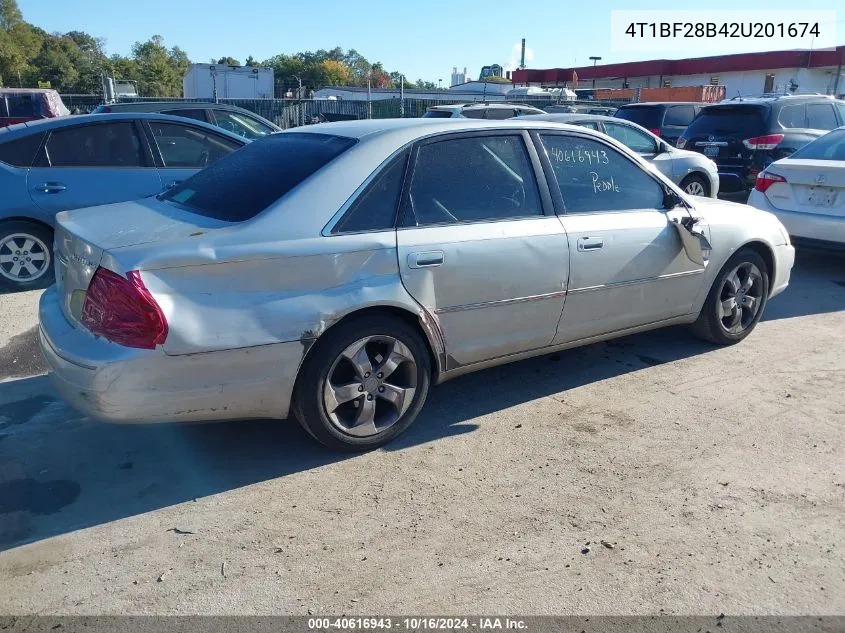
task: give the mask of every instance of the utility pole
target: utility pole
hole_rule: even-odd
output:
[[[405,114],[404,103],[404,75],[400,75],[400,118],[404,118]]]
[[[594,62],[594,67],[596,66],[597,62],[601,60],[603,58],[599,56],[591,56],[588,58]],[[595,89],[595,87],[596,81],[594,77],[592,83],[592,88]]]
[[[368,119],[372,119],[372,110],[371,87],[371,76],[368,72],[367,87],[367,92],[368,114]]]
[[[299,116],[298,117],[300,126],[304,126],[304,110],[302,102],[302,81],[301,77],[297,76],[292,77],[298,81],[297,99],[298,103]]]

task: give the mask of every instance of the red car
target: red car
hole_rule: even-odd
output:
[[[71,114],[63,103],[60,96],[55,90],[47,89],[24,89],[0,88],[0,127],[7,126],[28,121],[61,116]]]

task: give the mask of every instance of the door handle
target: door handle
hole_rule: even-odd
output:
[[[178,185],[183,181],[179,180],[175,180],[170,182],[165,185],[165,190],[169,190]]]
[[[417,252],[409,254],[407,260],[410,268],[421,268],[436,267],[442,265],[444,262],[444,253],[441,251],[428,251],[426,252]]]
[[[603,248],[604,243],[602,238],[590,237],[579,237],[577,243],[577,250],[582,252],[599,250]]]
[[[44,193],[52,194],[61,192],[66,190],[67,186],[62,183],[56,182],[45,182],[35,187],[35,190]]]

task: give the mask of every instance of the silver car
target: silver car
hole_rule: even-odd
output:
[[[604,133],[620,142],[649,162],[688,194],[715,198],[719,190],[718,168],[715,162],[700,153],[676,148],[635,123],[616,117],[575,113],[552,113],[538,116],[532,118],[586,127]]]
[[[768,300],[786,288],[795,254],[785,229],[773,215],[742,205],[686,195],[634,153],[608,137],[583,128],[538,121],[495,122],[425,119],[399,119],[320,124],[261,138],[159,196],[129,203],[58,214],[56,240],[57,284],[41,296],[40,341],[57,389],[73,406],[94,417],[119,422],[296,417],[313,437],[336,449],[369,449],[387,443],[410,425],[422,408],[431,385],[486,367],[667,325],[690,323],[697,334],[720,345],[740,342],[756,325]]]
[[[199,121],[159,114],[129,113],[61,117],[20,124],[0,129],[0,280],[0,290],[23,290],[42,287],[51,284],[54,271],[52,253],[54,216],[59,211],[130,200],[159,193],[164,188],[185,179],[217,159],[238,149],[248,142],[245,138]]]

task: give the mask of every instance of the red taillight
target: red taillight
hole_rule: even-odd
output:
[[[676,147],[678,148],[682,148],[684,147],[686,143],[686,139],[683,137],[679,137],[676,142]]]
[[[753,150],[770,150],[775,148],[784,138],[784,134],[772,134],[763,136],[755,137],[743,140],[743,143],[746,148]]]
[[[661,136],[661,132],[660,128],[652,128],[654,129],[650,129],[649,131],[656,136],[660,137]]]
[[[130,271],[125,278],[107,269],[98,268],[89,286],[82,312],[81,321],[91,332],[108,340],[128,347],[152,349],[158,344],[163,344],[168,334],[168,327],[165,315],[143,282],[139,271]]]
[[[764,193],[775,183],[785,183],[787,182],[785,178],[779,175],[770,173],[765,171],[757,175],[755,187],[756,190]]]

